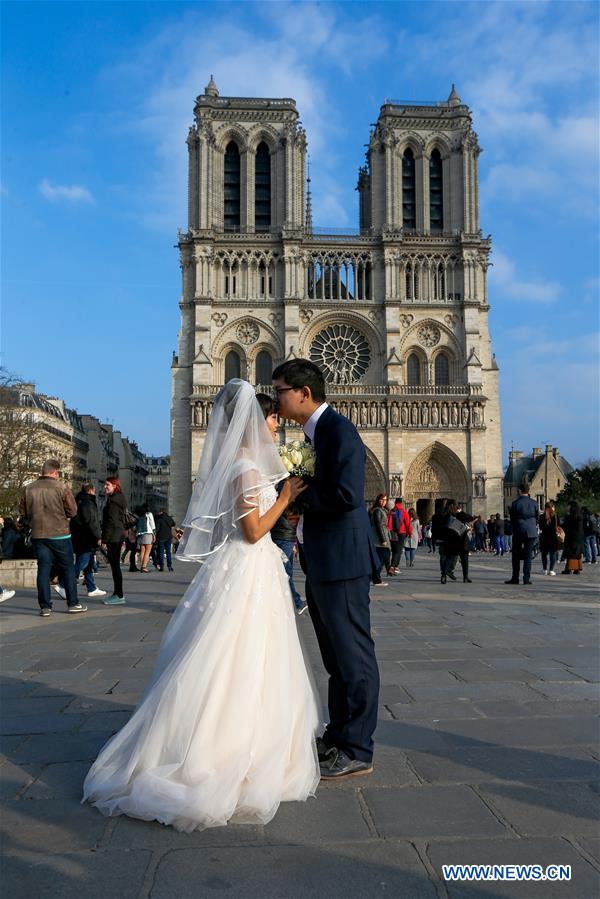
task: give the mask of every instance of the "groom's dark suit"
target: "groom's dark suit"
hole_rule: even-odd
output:
[[[329,722],[324,737],[326,743],[361,761],[370,761],[373,753],[372,735],[377,725],[379,674],[370,630],[369,599],[370,577],[375,561],[364,497],[366,451],[354,425],[328,406],[317,421],[313,444],[317,458],[315,474],[300,499],[305,504],[303,535],[307,580],[306,597],[325,667],[329,675]]]

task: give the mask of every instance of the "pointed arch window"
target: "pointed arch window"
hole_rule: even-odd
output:
[[[417,386],[421,384],[421,365],[420,360],[416,353],[413,353],[409,355],[407,362],[407,384],[410,386]]]
[[[224,160],[224,231],[235,232],[240,230],[240,211],[241,179],[240,154],[236,142],[230,141],[226,148]]]
[[[241,360],[239,354],[234,350],[230,350],[225,357],[225,383],[234,378],[241,379]]]
[[[261,385],[267,385],[271,383],[273,367],[272,358],[268,351],[262,349],[258,354],[256,360],[256,384]]]
[[[265,142],[261,142],[257,148],[255,160],[255,231],[260,232],[269,232],[271,225],[271,160],[269,148]]]
[[[429,165],[430,207],[430,230],[433,232],[439,232],[443,231],[443,169],[441,155],[438,149],[434,149],[431,154]]]
[[[411,148],[407,148],[404,152],[402,159],[402,193],[403,227],[414,230],[416,227],[416,192],[415,161],[413,152]]]
[[[434,369],[435,375],[435,385],[449,385],[450,381],[449,361],[448,357],[445,353],[441,353],[436,356]]]

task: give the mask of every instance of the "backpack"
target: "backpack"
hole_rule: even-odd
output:
[[[406,536],[408,532],[405,522],[405,510],[394,509],[392,513],[392,517],[393,529],[395,533]]]

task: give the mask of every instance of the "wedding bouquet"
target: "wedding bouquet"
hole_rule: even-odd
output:
[[[315,468],[316,456],[313,447],[309,444],[303,441],[296,440],[279,447],[279,453],[283,463],[290,475],[302,478],[315,475]]]

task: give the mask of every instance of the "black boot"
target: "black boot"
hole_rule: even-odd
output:
[[[445,574],[442,574],[441,577],[441,582],[442,584],[446,584],[447,579]]]

